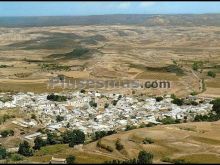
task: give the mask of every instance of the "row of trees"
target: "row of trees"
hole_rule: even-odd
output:
[[[47,96],[47,100],[54,101],[63,102],[61,101],[66,101],[67,99],[67,97],[65,96],[61,96],[52,94]]]
[[[18,153],[24,156],[32,156],[34,152],[34,150],[40,150],[40,148],[47,145],[61,144],[69,144],[70,147],[74,147],[75,145],[82,144],[85,142],[85,133],[80,130],[71,130],[73,131],[68,131],[64,132],[59,138],[55,133],[47,133],[47,140],[44,140],[40,137],[39,136],[35,138],[34,143],[33,149],[26,140],[22,143],[20,143]]]
[[[112,130],[108,131],[96,131],[95,133],[95,137],[94,135],[93,140],[97,140],[102,138],[103,137],[111,135],[117,133],[115,130]]]
[[[144,151],[140,151],[137,158],[132,159],[123,161],[118,160],[108,161],[104,163],[108,164],[152,164],[153,158],[153,154],[149,152],[147,152],[143,150]]]

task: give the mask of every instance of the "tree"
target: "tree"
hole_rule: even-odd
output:
[[[59,122],[63,121],[64,119],[64,117],[59,115],[57,116],[56,117],[56,121]]]
[[[5,159],[7,154],[6,149],[4,147],[0,146],[0,160],[3,159]]]
[[[33,155],[33,151],[30,146],[28,142],[27,141],[23,141],[25,142],[19,144],[19,148],[18,153],[24,156],[32,156]]]
[[[1,131],[0,135],[1,133],[2,137],[4,138],[8,136],[14,136],[14,131],[12,130],[3,130],[5,131]]]
[[[104,131],[96,131],[95,134],[95,140],[101,139],[103,137],[107,135],[108,134]]]
[[[67,164],[74,164],[75,162],[75,156],[71,155],[69,155],[66,159]]]
[[[31,119],[37,120],[36,119],[36,115],[35,114],[31,114]]]
[[[74,145],[81,144],[83,144],[85,140],[85,136],[84,132],[83,132],[80,130],[75,130],[71,131],[67,131],[62,134],[63,143],[69,143],[70,148],[71,147],[74,147]]]
[[[117,139],[116,144],[115,142],[116,148],[116,149],[120,151],[121,150],[125,147],[121,144],[120,139]]]
[[[159,102],[163,100],[163,97],[156,97],[156,101]]]
[[[197,71],[197,70],[202,68],[203,66],[203,62],[201,61],[197,61],[193,63],[192,68],[193,70]]]
[[[171,98],[174,99],[176,98],[176,95],[175,94],[171,94]]]
[[[207,77],[208,76],[215,78],[216,77],[216,73],[215,73],[212,71],[208,71],[207,73]]]
[[[97,107],[97,103],[95,103],[92,99],[89,103],[89,104],[91,107],[95,107],[96,108]]]
[[[150,153],[145,151],[140,151],[138,157],[138,163],[141,164],[152,164],[153,156],[154,155]]]
[[[61,96],[52,94],[47,96],[47,100],[56,101],[60,102],[68,100],[67,99],[67,97],[65,96]]]
[[[109,104],[107,103],[105,103],[104,108],[108,108],[109,106]]]
[[[179,106],[183,105],[183,99],[175,98],[174,98],[172,102],[174,104],[178,105]]]
[[[80,93],[86,94],[84,93],[86,92],[85,89],[81,89]]]
[[[41,147],[46,145],[46,143],[41,137],[37,136],[34,141],[35,144],[33,148],[36,150],[39,150]]]
[[[66,128],[70,128],[70,123],[68,122],[66,126]]]
[[[216,99],[212,101],[211,100],[211,104],[213,104],[212,111],[216,112],[216,114],[220,115],[220,98],[219,98],[217,99]]]
[[[56,135],[53,133],[48,132],[47,135],[47,139],[46,143],[52,145],[57,143],[56,140]]]
[[[115,107],[118,101],[117,100],[113,100],[112,103]]]

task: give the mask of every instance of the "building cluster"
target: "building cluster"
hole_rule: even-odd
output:
[[[197,105],[185,105],[179,106],[172,103],[172,98],[169,96],[164,96],[163,100],[157,102],[155,98],[145,96],[125,95],[104,93],[100,93],[95,91],[87,92],[83,92],[77,91],[79,92],[54,93],[58,95],[66,96],[67,100],[61,102],[51,101],[47,99],[48,93],[37,94],[33,93],[17,93],[10,96],[11,100],[4,102],[0,101],[0,108],[13,108],[18,107],[25,113],[35,114],[38,120],[38,124],[32,120],[28,122],[22,121],[13,121],[14,124],[26,126],[35,126],[40,123],[43,127],[52,131],[61,130],[64,128],[81,129],[85,134],[89,134],[103,130],[107,131],[110,130],[124,130],[127,125],[137,126],[150,123],[159,124],[158,119],[162,119],[168,116],[173,118],[182,120],[184,119],[191,120],[198,114],[206,114],[211,111],[212,107],[208,100],[204,100]],[[63,119],[58,121],[57,116],[61,117]],[[196,99],[196,96],[187,99]],[[0,96],[7,95],[2,93]]]

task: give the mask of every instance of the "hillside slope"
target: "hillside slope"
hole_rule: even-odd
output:
[[[36,152],[34,156],[29,159],[29,161],[39,161],[48,162],[52,156],[57,157],[65,158],[67,155],[72,154],[76,156],[76,161],[79,163],[101,163],[107,160],[117,159],[121,160],[130,159],[136,157],[141,150],[145,150],[154,153],[154,163],[161,163],[165,158],[176,159],[183,159],[186,161],[193,163],[220,163],[220,129],[220,121],[216,122],[187,123],[182,124],[166,125],[160,125],[153,127],[136,129],[129,131],[119,133],[109,136],[107,136],[101,139],[101,143],[107,146],[111,146],[113,148],[113,152],[110,152],[104,149],[97,146],[97,141],[84,145],[82,149],[74,149],[70,148],[66,145],[58,145],[43,147],[40,151]],[[116,139],[120,139],[121,144],[124,146],[124,149],[118,151],[115,146]],[[154,142],[151,144],[144,144],[143,141],[146,138],[150,139]]]

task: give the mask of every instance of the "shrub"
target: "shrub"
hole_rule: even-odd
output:
[[[116,144],[115,142],[116,148],[116,149],[120,151],[121,150],[125,147],[121,144],[120,139],[117,139]]]
[[[147,136],[143,141],[144,144],[151,144],[155,142],[150,138],[147,138]]]

